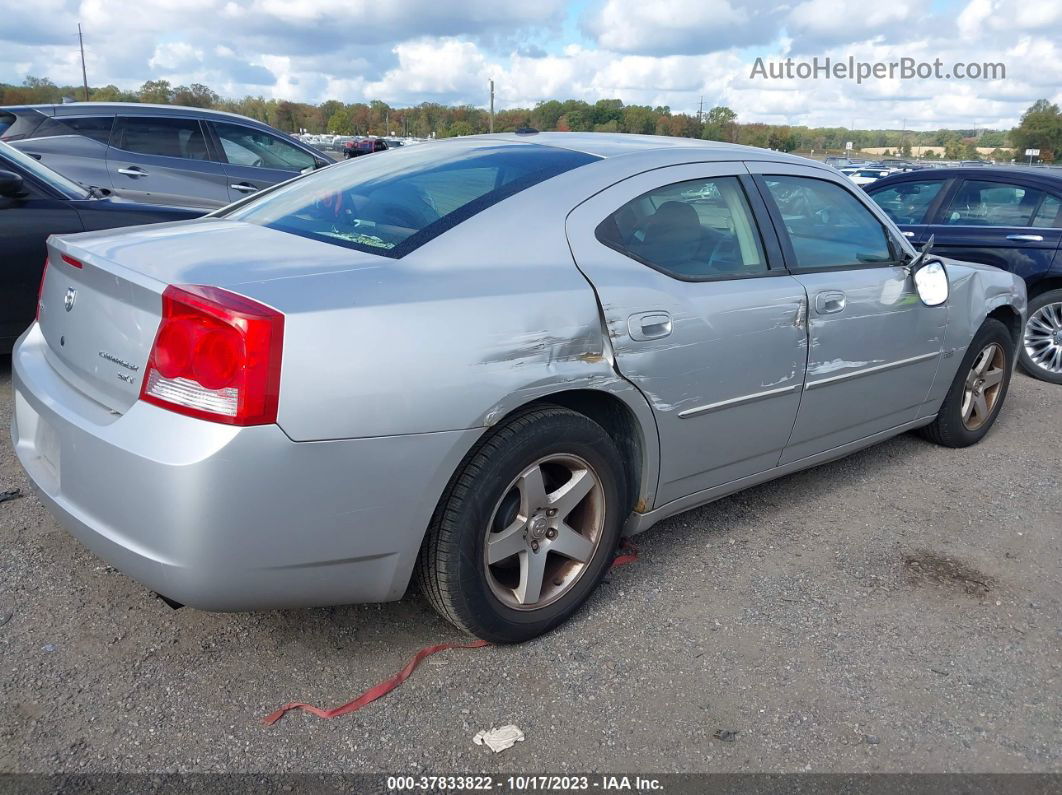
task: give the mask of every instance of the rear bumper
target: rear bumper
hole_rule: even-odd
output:
[[[326,605],[397,599],[404,593],[430,516],[452,473],[480,433],[476,430],[319,442],[294,442],[276,425],[239,428],[188,418],[139,401],[119,417],[68,385],[44,359],[40,330],[35,324],[16,344],[12,366],[15,407],[11,428],[16,453],[45,505],[70,533],[109,563],[156,592],[186,605],[214,611]]]

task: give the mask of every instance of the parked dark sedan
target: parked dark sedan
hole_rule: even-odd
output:
[[[50,234],[80,232],[198,217],[207,211],[199,209],[137,204],[109,196],[107,191],[97,188],[86,188],[49,169],[30,155],[0,142],[0,249],[4,253],[0,262],[0,351],[7,352],[16,338],[33,321],[46,250],[45,241]]]
[[[1062,175],[1041,170],[985,167],[975,169],[956,167],[891,175],[864,188],[917,246],[934,236],[934,252],[948,257],[993,265],[1021,276],[1026,282],[1029,300],[1028,317],[1020,359],[1023,369],[1035,377],[1062,385]]]
[[[347,159],[387,150],[389,147],[383,139],[377,138],[368,138],[347,142],[344,146],[344,152]]]

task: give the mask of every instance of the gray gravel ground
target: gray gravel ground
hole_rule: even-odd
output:
[[[294,713],[268,729],[258,719],[289,699],[336,706],[397,670],[422,645],[460,638],[415,593],[394,604],[248,614],[216,614],[172,609],[80,547],[52,520],[33,495],[0,505],[0,624],[0,710],[0,771],[354,771],[358,772],[823,771],[1062,771],[1062,593],[1060,582],[1062,388],[1017,375],[999,423],[981,446],[952,452],[907,435],[859,454],[740,494],[666,522],[639,538],[641,560],[614,573],[575,619],[549,636],[519,647],[447,652],[426,662],[402,688],[357,714],[329,721]],[[527,740],[496,756],[470,742],[476,730],[512,722],[524,730]],[[0,490],[28,487],[5,432],[0,447]],[[0,426],[8,426],[12,402],[9,359],[0,360]],[[719,729],[739,732],[731,743],[712,738]]]

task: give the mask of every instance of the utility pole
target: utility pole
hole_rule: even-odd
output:
[[[89,91],[87,79],[87,74],[85,60],[82,31],[80,21],[78,27],[79,42],[83,77],[84,101],[89,101]]]
[[[697,116],[699,125],[703,123],[703,94],[700,98],[698,114]]]
[[[490,92],[490,102],[489,125],[489,132],[494,133],[494,82],[491,78],[489,82]]]

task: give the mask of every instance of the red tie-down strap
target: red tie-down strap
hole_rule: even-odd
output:
[[[418,651],[396,675],[375,685],[345,704],[333,709],[325,710],[305,703],[295,702],[288,703],[262,719],[262,723],[267,726],[273,725],[291,710],[300,709],[324,719],[330,719],[354,712],[387,694],[403,683],[413,673],[423,660],[437,653],[451,649],[472,649],[485,647],[491,645],[488,641],[478,639],[465,643],[444,643],[426,647]],[[637,547],[624,537],[610,568],[615,568],[635,562],[637,558]]]

